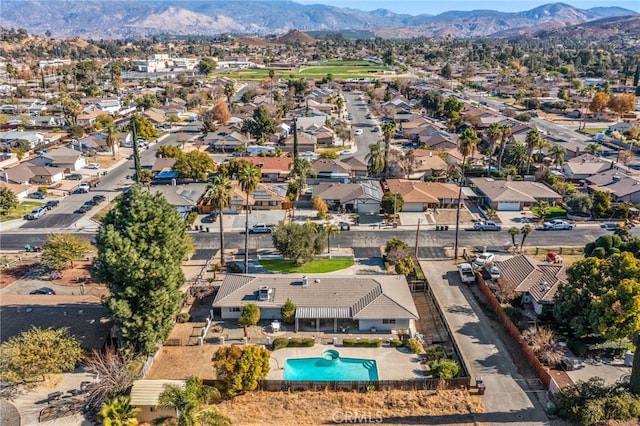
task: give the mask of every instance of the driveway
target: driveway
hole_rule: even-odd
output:
[[[537,379],[533,377],[522,377],[507,350],[474,298],[469,288],[460,282],[455,265],[451,260],[444,261],[421,261],[420,265],[428,278],[432,292],[441,308],[469,370],[472,378],[482,376],[486,385],[486,393],[483,397],[486,413],[473,416],[476,421],[485,424],[512,423],[520,425],[541,425],[551,424],[539,399],[546,404],[545,395],[546,391],[542,390],[539,385],[534,390]]]

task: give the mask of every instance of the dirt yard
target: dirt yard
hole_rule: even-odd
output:
[[[147,379],[174,379],[178,380],[185,379],[191,376],[198,376],[206,380],[211,380],[215,379],[215,375],[212,360],[213,355],[220,346],[218,345],[205,345],[199,346],[164,346],[158,354],[149,372],[145,377]]]
[[[221,403],[216,408],[231,419],[234,425],[262,425],[266,423],[282,425],[306,425],[347,423],[347,416],[357,416],[368,419],[365,423],[401,424],[455,424],[459,425],[474,424],[473,413],[484,413],[484,407],[479,396],[470,395],[467,390],[452,390],[450,391],[377,391],[368,393],[321,391],[295,392],[252,392]]]

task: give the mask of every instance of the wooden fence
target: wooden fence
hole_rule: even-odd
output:
[[[477,282],[480,289],[485,296],[490,306],[509,333],[517,343],[524,357],[534,369],[539,379],[544,385],[546,389],[550,389],[551,376],[545,367],[541,363],[531,349],[523,339],[521,333],[504,311],[494,294],[486,284],[481,274],[477,274]]]
[[[275,380],[263,380],[260,384],[260,389],[266,391],[320,390],[343,391],[354,391],[365,392],[371,390],[430,390],[443,389],[470,388],[470,377],[459,377],[454,379],[444,380],[430,378],[406,380],[352,381],[297,381]]]

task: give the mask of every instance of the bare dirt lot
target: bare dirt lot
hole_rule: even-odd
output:
[[[365,393],[351,392],[318,391],[296,392],[254,392],[242,395],[218,405],[217,409],[230,418],[234,425],[262,425],[267,424],[290,425],[307,425],[348,423],[347,416],[368,420],[357,423],[410,424],[474,424],[473,413],[481,413],[485,411],[479,396],[470,395],[466,390],[428,391],[396,391],[378,391]]]
[[[212,360],[213,355],[220,346],[218,345],[204,345],[200,346],[164,346],[156,358],[149,372],[145,377],[147,379],[173,379],[177,380],[186,379],[191,376],[198,376],[205,380],[215,380],[215,375]]]

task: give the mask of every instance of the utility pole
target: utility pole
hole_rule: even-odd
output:
[[[133,115],[131,119],[133,139],[133,153],[134,157],[135,179],[135,183],[140,183],[141,173],[140,155],[139,150],[137,139],[137,135],[134,117]]]

